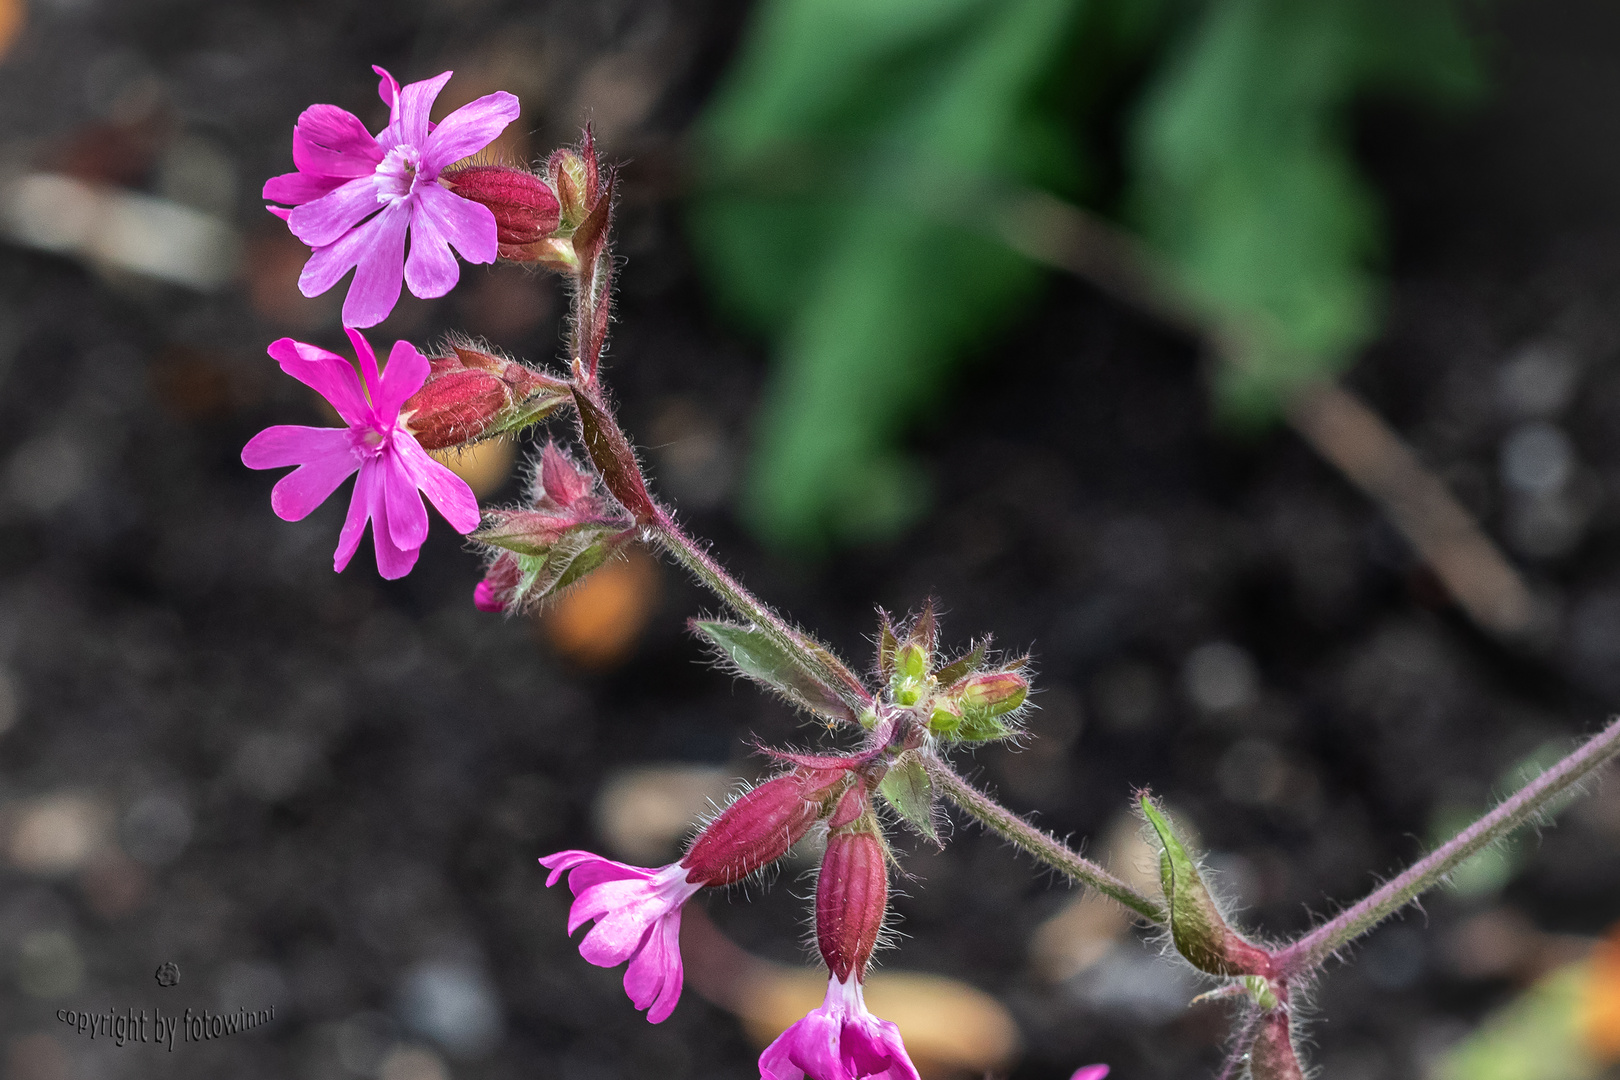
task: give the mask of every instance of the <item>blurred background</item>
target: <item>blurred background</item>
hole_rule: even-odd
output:
[[[1615,708],[1620,678],[1620,11],[1602,0],[1319,0],[459,0],[283,2],[0,0],[0,1070],[17,1080],[141,1077],[474,1078],[752,1077],[759,1047],[819,996],[804,946],[807,851],[763,887],[703,898],[686,920],[687,992],[673,1018],[651,1027],[563,935],[568,896],[544,887],[536,856],[581,845],[647,864],[669,859],[704,806],[763,768],[744,740],[822,744],[781,705],[704,667],[682,620],[716,604],[672,568],[645,557],[612,564],[537,620],[481,616],[469,602],[480,568],[440,522],[409,579],[385,584],[366,560],[331,574],[341,498],[296,525],[269,512],[270,477],[239,466],[242,443],[268,423],[326,421],[262,351],[282,334],[336,346],[342,290],[304,300],[295,285],[306,252],[256,197],[289,163],[292,122],[310,102],[335,102],[380,127],[373,62],[408,81],[455,69],[440,109],[504,88],[525,105],[498,152],[523,162],[594,128],[622,174],[622,290],[608,376],[660,489],[757,591],[865,665],[876,604],[900,613],[939,596],[951,645],[984,633],[1035,655],[1040,692],[1028,743],[964,756],[968,773],[1129,876],[1148,862],[1126,805],[1148,784],[1196,831],[1247,924],[1292,936],[1449,834]],[[1423,908],[1377,931],[1316,992],[1311,1056],[1331,1079],[1575,1080],[1607,1075],[1619,1052],[1620,783],[1563,811],[1556,827],[1480,857]],[[1225,1017],[1124,921],[959,822],[942,853],[906,838],[896,929],[870,999],[900,1024],[926,1075],[1044,1079],[1107,1060],[1122,1080],[1210,1076]],[[509,268],[469,268],[445,302],[405,300],[372,340],[469,331],[536,363],[557,358],[563,299],[553,280]],[[118,1046],[61,1025],[56,1011],[271,1008],[273,1024],[205,1044]],[[516,499],[524,448],[495,443],[453,462],[489,500]]]

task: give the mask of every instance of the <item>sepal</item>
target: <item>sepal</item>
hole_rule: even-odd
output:
[[[1161,843],[1160,866],[1161,882],[1169,914],[1172,939],[1177,951],[1196,968],[1207,973],[1224,976],[1265,975],[1270,973],[1270,957],[1266,951],[1246,941],[1227,925],[1204,881],[1195,860],[1178,836],[1164,813],[1144,792],[1139,798],[1142,811]]]
[[[429,358],[429,375],[421,388],[403,403],[400,417],[425,450],[448,449],[516,431],[543,420],[572,398],[565,381],[471,345],[457,343],[446,354]]]
[[[936,798],[932,781],[919,751],[907,751],[894,761],[877,787],[884,800],[905,822],[930,841],[942,847],[935,819]]]

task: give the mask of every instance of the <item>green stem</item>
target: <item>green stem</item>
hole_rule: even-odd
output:
[[[1031,825],[973,786],[940,758],[930,756],[925,759],[931,778],[938,789],[955,804],[986,827],[1043,863],[1115,900],[1139,915],[1158,925],[1167,925],[1168,915],[1161,904],[1143,894],[1099,865],[1086,859],[1053,836]]]

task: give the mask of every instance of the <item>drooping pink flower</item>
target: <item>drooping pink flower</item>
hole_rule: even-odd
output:
[[[272,206],[298,238],[315,249],[300,278],[300,290],[308,297],[327,291],[352,268],[356,272],[342,311],[345,326],[371,327],[387,316],[399,298],[402,281],[420,298],[442,297],[458,282],[460,272],[450,247],[471,263],[495,262],[498,246],[496,218],[489,208],[454,194],[438,181],[446,167],[486,148],[519,113],[518,99],[505,91],[489,94],[456,110],[437,125],[429,123],[429,110],[452,72],[402,87],[383,69],[375,68],[382,80],[378,91],[390,108],[390,123],[374,137],[354,114],[332,105],[313,105],[300,116],[294,131],[293,156],[299,171],[273,178],[264,186],[264,198],[294,206],[289,213]]]
[[[763,1053],[758,1061],[762,1080],[859,1080],[870,1077],[882,1080],[919,1080],[918,1074],[907,1053],[896,1024],[875,1017],[865,1006],[861,982],[853,973],[844,980],[831,976],[824,1003],[784,1031]]]
[[[671,1014],[679,998],[684,979],[679,947],[681,906],[704,885],[686,880],[689,872],[677,862],[658,869],[634,867],[579,850],[570,849],[538,860],[551,871],[546,884],[551,887],[566,872],[576,898],[570,910],[567,929],[570,935],[588,920],[596,923],[579,945],[585,961],[609,968],[628,961],[623,987],[637,1009],[648,1009],[648,1021],[659,1024]]]
[[[479,526],[478,502],[468,485],[443,465],[429,457],[400,420],[401,405],[423,385],[430,362],[406,341],[395,342],[386,369],[380,372],[375,354],[363,336],[351,328],[347,332],[360,361],[360,376],[347,360],[315,346],[285,338],[272,343],[267,350],[286,372],[323,395],[348,426],[340,429],[278,424],[257,434],[240,455],[245,466],[256,469],[300,466],[277,483],[271,494],[272,508],[283,520],[299,521],[318,507],[350,474],[359,473],[334,558],[334,570],[343,571],[357,549],[369,520],[381,576],[392,579],[408,574],[428,533],[428,516],[420,495],[425,495],[456,530],[464,535]]]

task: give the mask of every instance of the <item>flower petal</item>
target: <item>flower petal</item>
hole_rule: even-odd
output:
[[[293,159],[300,172],[320,176],[348,178],[370,175],[385,153],[359,119],[347,110],[329,104],[315,104],[304,110],[296,122],[293,140]]]
[[[380,76],[378,90],[379,96],[390,111],[390,124],[398,120],[400,84],[387,70],[377,65],[373,65],[372,70]]]
[[[283,371],[321,394],[351,427],[368,426],[371,422],[371,412],[353,366],[341,357],[312,345],[282,337],[267,347],[268,354],[278,361]]]
[[[372,395],[379,420],[392,421],[397,417],[405,401],[422,388],[431,370],[430,362],[409,342],[398,340],[392,347],[387,364]]]
[[[598,880],[610,880],[616,877],[635,877],[646,879],[653,877],[656,871],[613,861],[585,850],[571,849],[540,858],[539,863],[551,871],[546,882],[547,887],[554,886],[563,874],[572,872],[579,873],[591,868],[614,871]],[[580,876],[570,878],[570,884],[576,896],[590,886],[581,883]]]
[[[385,453],[378,461],[383,474],[383,491],[389,527],[389,537],[398,548],[408,550],[420,548],[427,538],[429,524],[427,512],[409,469],[396,455]]]
[[[385,458],[378,458],[373,461],[377,481],[370,493],[371,497],[368,508],[372,519],[372,532],[378,571],[383,578],[393,580],[403,577],[413,568],[419,554],[420,546],[402,547],[394,542],[388,494],[390,477]],[[418,500],[417,509],[425,516]]]
[[[317,460],[307,463],[281,479],[271,491],[272,510],[285,521],[302,520],[329,497],[339,485],[359,468],[361,458],[346,444],[343,449]],[[337,429],[328,429],[344,437],[344,443],[348,443],[348,432]]]
[[[648,1010],[647,1020],[652,1023],[660,1023],[671,1015],[680,997],[683,980],[683,969],[679,948],[680,908],[676,909],[655,925],[639,952],[629,961],[624,980],[625,989],[636,1009]]]
[[[406,282],[413,294],[424,299],[443,296],[455,286],[459,279],[459,266],[451,252],[449,244],[433,216],[424,211],[423,201],[418,196],[416,209],[412,216],[410,252],[405,265]],[[442,190],[437,184],[428,184],[425,189]]]
[[[342,450],[349,449],[349,429],[292,425],[277,425],[263,430],[252,438],[241,453],[241,460],[246,467],[254,469],[268,469],[307,464],[326,456],[337,448],[329,446],[327,441],[335,436],[342,436]]]
[[[393,204],[349,235],[367,234],[357,253],[357,269],[343,308],[343,323],[351,327],[370,327],[380,322],[390,314],[398,300],[402,286],[405,240],[409,217],[408,203],[402,200]]]
[[[276,202],[297,205],[313,201],[329,193],[346,182],[345,178],[334,176],[319,176],[297,172],[277,176],[267,180],[262,190],[262,197]]]
[[[464,260],[475,264],[493,263],[498,253],[497,227],[493,213],[488,207],[456,195],[437,184],[423,184],[416,191],[417,207],[416,218],[431,217],[437,233],[452,244]]]
[[[452,76],[452,71],[446,71],[431,79],[409,84],[403,87],[399,95],[399,114],[396,122],[390,125],[394,130],[399,142],[419,149],[425,147],[429,133],[429,113],[434,102],[444,86]]]
[[[378,190],[375,175],[366,175],[346,182],[329,193],[294,209],[288,220],[292,232],[302,241],[315,249],[331,244],[346,234],[368,216],[383,208],[377,197]]]
[[[791,1052],[800,1035],[800,1028],[806,1021],[800,1020],[789,1027],[770,1044],[761,1055],[758,1065],[762,1080],[805,1080],[805,1071],[793,1062]]]
[[[423,147],[422,170],[429,177],[436,177],[442,169],[487,147],[520,113],[520,101],[510,93],[499,91],[479,98],[455,110],[442,121],[427,139]]]
[[[361,464],[334,558],[334,571],[341,572],[346,568],[358,547],[369,519],[372,502],[371,491],[378,479],[374,461],[368,459]]]
[[[458,533],[465,535],[477,528],[481,520],[481,514],[476,496],[466,482],[447,467],[427,454],[411,435],[401,429],[395,433],[396,452],[404,465],[410,470],[414,484]]]

